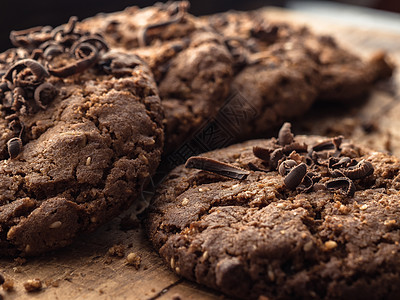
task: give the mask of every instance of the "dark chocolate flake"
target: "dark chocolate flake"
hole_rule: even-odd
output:
[[[294,190],[302,181],[307,172],[307,167],[305,163],[302,163],[297,166],[293,168],[292,169],[284,179],[284,183],[287,188],[291,190]]]
[[[36,103],[40,108],[45,109],[46,109],[46,105],[48,104],[57,96],[58,92],[56,88],[50,83],[49,82],[45,82],[38,86],[35,90],[34,95],[34,99]]]
[[[295,142],[290,143],[292,144],[285,145],[282,149],[283,153],[287,155],[291,153],[293,151],[300,153],[304,153],[307,152],[308,146],[305,144],[304,143],[302,144]]]
[[[80,56],[82,57],[85,53],[85,57],[82,58],[73,63],[63,67],[55,68],[49,65],[49,72],[53,75],[59,77],[66,77],[82,72],[91,67],[98,61],[99,57],[99,53],[97,49],[92,45],[87,43],[79,44],[79,47],[75,50],[76,56]]]
[[[50,44],[50,45],[46,47],[43,53],[43,56],[46,58],[50,59],[63,53],[64,52],[64,48],[61,45],[57,44]]]
[[[334,143],[333,143],[332,139],[328,139],[330,140],[325,140],[316,144],[312,147],[312,150],[317,152],[327,150],[334,150],[336,148]]]
[[[138,38],[139,46],[144,47],[148,45],[148,31],[152,29],[160,28],[168,26],[172,24],[178,23],[182,21],[184,18],[190,5],[188,1],[181,1],[178,6],[178,11],[176,15],[171,18],[171,19],[166,21],[153,24],[151,24],[143,28],[138,34]]]
[[[276,170],[278,166],[279,162],[284,156],[284,154],[282,148],[279,148],[275,150],[271,153],[270,161],[270,165],[272,169]]]
[[[18,137],[17,137],[10,139],[7,143],[7,147],[10,158],[13,159],[17,157],[21,151],[22,149],[22,142],[20,138]]]
[[[12,82],[15,75],[14,71],[21,72],[23,69],[28,68],[31,70],[32,74],[36,76],[36,81],[40,81],[46,77],[50,76],[48,72],[44,66],[37,61],[30,59],[23,59],[15,63],[9,68],[3,78],[11,82]]]
[[[336,149],[339,150],[341,145],[344,138],[344,137],[340,135],[341,136],[339,136],[332,138],[332,143],[334,144]]]
[[[291,124],[287,122],[283,124],[279,132],[278,137],[278,141],[281,146],[283,146],[291,144],[293,142],[294,136],[291,131]]]
[[[274,150],[274,149],[261,147],[257,146],[254,146],[253,149],[253,154],[257,157],[265,161],[265,162],[269,162],[271,154]]]
[[[353,167],[343,170],[343,174],[352,180],[359,179],[366,177],[374,173],[374,169],[373,165],[369,161],[361,160],[358,164]]]
[[[289,159],[282,162],[279,166],[278,170],[279,174],[283,176],[287,175],[290,171],[290,170],[296,166],[297,166],[297,162]]]
[[[351,162],[351,158],[347,157],[343,157],[339,158],[335,157],[331,157],[329,158],[328,167],[334,169],[341,168],[345,168],[349,166]]]
[[[189,158],[186,162],[185,167],[190,168],[198,169],[215,173],[229,178],[241,180],[246,178],[250,173],[250,172],[239,168],[232,165],[214,160],[209,158],[203,157],[194,156]]]
[[[70,50],[71,54],[75,54],[78,49],[79,49],[81,45],[85,43],[90,44],[96,47],[99,51],[103,49],[106,51],[110,50],[109,49],[108,45],[106,43],[101,37],[93,35],[89,36],[83,36],[72,45]]]
[[[307,173],[303,179],[299,188],[305,192],[308,192],[312,190],[314,183],[310,175]]]
[[[342,190],[347,196],[352,197],[354,196],[355,190],[355,186],[353,182],[350,178],[346,177],[340,177],[328,181],[325,183],[325,187],[329,190],[333,191],[338,190]]]

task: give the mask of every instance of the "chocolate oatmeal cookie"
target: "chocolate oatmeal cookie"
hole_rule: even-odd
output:
[[[328,138],[316,136],[295,136],[291,133],[290,124],[286,123],[280,131],[278,139],[254,140],[190,158],[187,163],[174,169],[158,189],[146,221],[150,238],[160,254],[177,274],[235,297],[243,299],[330,299],[396,299],[400,297],[400,161],[395,157],[360,147],[340,137]]]
[[[310,56],[316,64],[320,78],[315,87],[318,93],[317,98],[325,100],[347,101],[362,96],[369,91],[373,83],[381,79],[389,78],[392,74],[394,66],[388,59],[383,52],[376,53],[368,60],[363,60],[358,56],[339,46],[335,39],[330,36],[322,36],[314,34],[305,27],[297,28],[286,23],[270,22],[258,11],[250,12],[232,12],[222,13],[205,17],[205,21],[210,24],[219,32],[224,35],[237,59],[237,64],[244,66],[246,71],[246,65],[262,64],[265,59],[270,59],[272,50],[284,52],[296,47],[306,55]],[[309,84],[310,79],[304,76],[303,80]],[[274,68],[270,64],[267,69]],[[286,87],[291,87],[289,79],[289,83]]]
[[[153,6],[141,9],[137,7],[130,7],[121,12],[102,14],[85,20],[80,26],[86,30],[101,33],[110,46],[127,49],[141,56],[149,65],[154,74],[165,111],[166,152],[173,150],[192,135],[194,130],[214,115],[223,104],[228,95],[230,82],[232,78],[232,58],[224,42],[223,38],[210,27],[203,24],[195,17],[187,13],[188,1],[177,2],[159,3]]]
[[[0,71],[2,78],[0,85],[0,126],[2,134],[0,140],[0,255],[34,255],[69,244],[78,233],[92,230],[119,213],[140,198],[141,189],[157,167],[160,160],[163,143],[162,108],[155,83],[148,67],[138,56],[110,49],[102,37],[76,28],[76,18],[71,18],[69,23],[56,28],[42,27],[11,33],[12,42],[18,47],[0,54]]]

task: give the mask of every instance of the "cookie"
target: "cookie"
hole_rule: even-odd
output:
[[[400,295],[400,230],[399,174],[400,161],[395,157],[358,146],[342,137],[328,138],[317,136],[295,136],[291,133],[290,124],[285,123],[279,133],[279,137],[266,140],[253,140],[190,158],[187,163],[174,169],[159,187],[155,195],[146,220],[149,236],[154,246],[173,271],[181,276],[240,299],[331,299],[397,299]]]
[[[165,111],[165,126],[166,140],[165,151],[170,152],[189,138],[198,127],[214,116],[227,98],[229,91],[229,85],[233,75],[232,66],[232,58],[221,36],[208,26],[206,26],[195,17],[187,13],[188,3],[184,1],[164,4],[160,3],[146,8],[129,7],[123,11],[109,14],[103,14],[84,20],[80,27],[93,32],[98,32],[102,34],[110,46],[127,49],[141,56],[149,65],[154,74]]]
[[[368,92],[374,82],[391,77],[394,66],[388,57],[382,52],[375,53],[367,60],[363,60],[358,56],[340,46],[334,38],[328,35],[315,35],[306,27],[298,27],[282,22],[270,22],[258,11],[250,12],[227,12],[209,16],[204,19],[231,42],[232,49],[243,65],[256,63],[264,56],[268,56],[268,50],[278,47],[283,52],[300,44],[302,51],[314,57],[321,78],[316,87],[318,91],[318,99],[325,100],[346,101],[363,96]]]
[[[19,48],[11,49],[0,55],[0,71],[2,78],[0,89],[0,125],[2,134],[0,140],[0,255],[35,255],[67,245],[81,232],[93,230],[142,198],[141,191],[158,166],[163,146],[163,111],[154,80],[148,67],[138,56],[110,49],[101,37],[76,29],[76,19],[72,17],[69,23],[56,28],[40,27],[11,34],[12,40]]]

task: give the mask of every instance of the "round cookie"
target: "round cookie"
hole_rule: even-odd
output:
[[[234,58],[235,74],[231,87],[232,93],[239,93],[248,103],[246,114],[252,116],[240,126],[240,131],[236,136],[241,140],[261,135],[281,124],[285,120],[294,118],[303,114],[309,109],[316,99],[321,81],[317,57],[305,46],[301,35],[291,35],[292,28],[288,26],[271,26],[267,24],[261,14],[256,12],[250,13],[228,12],[203,18],[203,21],[215,28],[223,37]]]
[[[43,27],[12,33],[13,42],[21,47],[0,54],[0,71],[2,78],[0,89],[0,126],[2,134],[0,140],[0,255],[34,255],[69,244],[81,231],[90,231],[109,220],[140,199],[142,189],[159,164],[163,145],[163,111],[154,80],[146,64],[138,56],[118,51],[110,51],[100,35],[95,36],[76,28],[76,19],[72,18],[68,24],[55,28]]]
[[[103,14],[84,20],[80,26],[86,30],[101,33],[112,47],[121,47],[137,54],[148,63],[155,77],[165,112],[165,152],[171,152],[188,139],[201,125],[214,116],[226,100],[233,73],[232,68],[232,58],[224,42],[223,38],[210,27],[205,25],[195,17],[187,13],[188,1],[163,3],[141,9],[137,7],[129,7],[123,11],[109,14]]]
[[[237,298],[251,299],[397,299],[400,295],[400,174],[400,162],[396,157],[359,147],[341,137],[330,139],[317,136],[292,136],[289,123],[281,129],[278,139],[253,140],[190,158],[187,163],[174,169],[157,190],[146,221],[150,238],[162,257],[177,274]]]
[[[315,87],[318,92],[318,98],[324,100],[335,100],[346,101],[362,96],[369,90],[375,81],[388,78],[392,75],[394,67],[383,52],[376,53],[368,60],[364,60],[338,45],[333,37],[313,34],[305,27],[296,28],[295,26],[286,23],[266,20],[262,13],[256,11],[248,12],[237,12],[233,11],[205,17],[205,21],[209,23],[219,32],[232,41],[237,41],[232,44],[232,49],[244,64],[248,62],[252,63],[253,57],[266,56],[263,52],[275,47],[279,44],[282,52],[300,43],[300,50],[314,57],[320,78]]]

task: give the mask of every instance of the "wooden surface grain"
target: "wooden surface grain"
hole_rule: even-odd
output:
[[[125,231],[120,229],[121,216],[93,233],[83,236],[67,248],[36,258],[25,261],[0,258],[0,268],[5,278],[14,280],[14,289],[10,293],[0,289],[0,293],[6,300],[25,299],[41,299],[45,300],[64,299],[173,299],[177,294],[183,299],[197,299],[202,300],[229,299],[223,295],[182,279],[175,275],[153,250],[140,226]],[[400,100],[394,85],[400,86],[399,74],[397,70],[394,83],[377,89],[367,99],[351,104],[318,104],[304,117],[294,123],[294,129],[299,132],[308,133],[332,134],[337,131],[362,143],[380,150],[390,151],[400,157]],[[265,9],[266,18],[284,20],[299,24],[306,24],[319,33],[329,33],[338,38],[341,44],[366,57],[380,48],[386,50],[395,62],[400,66],[400,35],[395,33],[376,31],[355,26],[348,26],[335,22],[294,12],[274,9]],[[37,277],[44,283],[41,291],[30,293],[26,292],[23,285],[26,281]],[[126,256],[130,253],[135,253],[141,257],[140,269],[127,265]],[[111,256],[107,253],[113,245],[124,245],[125,250],[122,258]],[[374,130],[368,133],[363,128],[363,121],[374,122]]]

